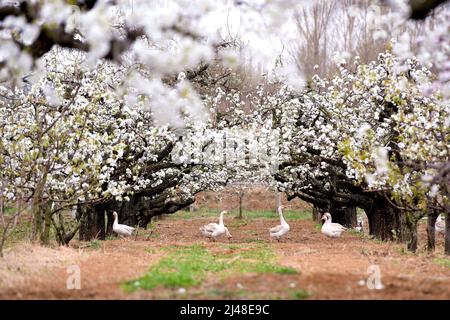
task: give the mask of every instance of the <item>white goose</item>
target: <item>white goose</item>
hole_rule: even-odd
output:
[[[354,229],[359,232],[364,232],[364,222],[362,217],[358,217],[357,222],[357,227]]]
[[[113,229],[114,232],[122,236],[131,236],[132,232],[136,229],[134,228],[123,224],[119,224],[118,221],[118,216],[117,212],[114,211],[113,214],[114,218]]]
[[[337,223],[332,223],[332,218],[330,213],[327,212],[323,214],[322,220],[325,220],[324,224],[322,225],[321,232],[322,233],[327,236],[332,238],[336,238],[341,236],[341,233],[347,229],[341,225]]]
[[[271,228],[269,231],[270,237],[274,238],[278,241],[280,241],[281,237],[282,237],[289,232],[290,228],[288,224],[285,220],[282,212],[283,206],[279,206],[277,209],[280,219],[280,224],[275,227]]]
[[[199,228],[200,231],[203,235],[211,240],[212,238],[215,242],[215,238],[216,238],[225,234],[228,238],[228,239],[232,238],[232,236],[229,232],[227,227],[225,227],[223,220],[223,218],[224,214],[228,212],[227,211],[223,211],[220,213],[219,224],[215,223],[210,223]]]
[[[445,233],[445,222],[443,217],[441,213],[437,218],[435,224],[435,229],[438,234],[440,234],[444,235]]]

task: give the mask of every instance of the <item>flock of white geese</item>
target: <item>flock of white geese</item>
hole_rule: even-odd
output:
[[[232,237],[228,229],[224,224],[223,218],[227,211],[221,211],[219,218],[219,223],[210,223],[199,228],[201,233],[201,234],[211,240],[214,240],[219,237],[225,235],[229,238]],[[340,224],[336,223],[332,223],[332,218],[330,213],[327,212],[323,214],[322,219],[324,222],[321,228],[321,232],[325,235],[331,238],[335,238],[340,237],[343,231],[348,229]],[[280,241],[290,230],[290,226],[286,221],[283,215],[283,211],[284,206],[278,206],[277,211],[280,220],[280,224],[276,226],[269,229],[269,234],[271,238]],[[358,220],[358,227],[361,232],[362,230],[362,220]]]
[[[199,228],[202,235],[211,240],[214,240],[219,237],[225,235],[229,238],[233,237],[228,230],[223,221],[223,217],[228,211],[221,211],[219,218],[219,223],[210,223]],[[327,212],[323,214],[322,219],[324,222],[321,229],[321,232],[328,237],[333,238],[338,238],[348,228],[346,228],[338,223],[331,222],[331,214]],[[269,229],[269,234],[272,239],[279,241],[288,233],[290,229],[289,225],[284,218],[283,214],[283,210],[284,206],[279,206],[277,209],[278,216],[280,217],[280,224],[274,227]],[[358,227],[361,232],[362,230],[362,220],[358,220]]]
[[[224,222],[224,216],[228,211],[221,211],[219,218],[219,223],[210,223],[200,227],[201,234],[207,238],[214,241],[217,238],[225,235],[229,239],[233,238]],[[330,213],[327,212],[322,215],[322,219],[324,222],[321,228],[321,233],[330,238],[338,238],[347,228],[338,223],[333,223],[332,218]],[[271,238],[279,241],[289,232],[290,228],[283,215],[283,211],[284,206],[280,206],[276,209],[280,219],[280,224],[269,229],[269,234]],[[122,224],[118,224],[118,216],[117,212],[113,212],[114,219],[113,228],[114,232],[122,236],[131,236],[135,228]],[[435,228],[437,233],[444,234],[445,230],[445,223],[442,215],[439,215],[436,221]],[[358,225],[354,230],[361,232],[363,231],[363,221],[360,216],[358,219]]]
[[[219,237],[225,235],[229,238],[232,237],[228,229],[224,224],[223,218],[227,211],[221,211],[219,218],[219,223],[210,223],[199,228],[201,233],[201,234],[211,240],[214,240]],[[331,214],[327,212],[323,214],[322,220],[325,220],[321,228],[321,232],[325,235],[329,237],[334,238],[340,237],[343,231],[348,229],[340,224],[336,223],[332,223],[332,219]],[[280,224],[276,226],[269,229],[269,234],[271,238],[280,241],[290,230],[290,226],[286,221],[283,215],[283,211],[284,206],[278,206],[277,211],[280,220]],[[362,230],[362,219],[358,222],[361,232]]]

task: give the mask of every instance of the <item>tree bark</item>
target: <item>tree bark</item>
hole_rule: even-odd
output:
[[[136,199],[135,197],[131,197],[130,201],[118,203],[115,210],[109,210],[110,212],[114,211],[118,212],[119,218],[118,216],[119,223],[124,224],[131,226],[134,226],[138,224],[137,214],[139,210],[140,205],[143,205],[138,201],[141,199]],[[108,226],[110,223],[110,217],[108,214]],[[111,226],[113,220],[111,215]]]
[[[316,222],[320,222],[320,220],[322,216],[323,211],[317,205],[313,205],[312,216],[312,220]]]
[[[33,217],[33,221],[32,240],[39,239],[39,242],[43,245],[48,245],[50,240],[51,216],[50,209],[48,203],[42,201],[39,193],[34,197],[32,207]]]
[[[332,221],[340,224],[346,227],[351,228],[355,228],[357,225],[357,208],[353,206],[349,207],[333,207],[330,209],[330,213],[332,216]]]
[[[50,241],[50,233],[52,222],[52,214],[51,210],[49,210],[48,206],[42,206],[42,210],[41,214],[43,215],[44,219],[44,221],[43,228],[40,235],[40,241],[42,245],[48,245]]]
[[[243,219],[243,204],[244,190],[242,189],[240,190],[239,191],[239,213],[238,217],[239,219]]]
[[[77,218],[80,219],[84,213],[85,216],[84,221],[82,221],[79,231],[79,239],[82,241],[89,241],[93,239],[99,239],[104,240],[106,235],[105,224],[105,206],[102,204],[98,204],[94,205],[79,206],[77,209]]]
[[[77,224],[73,227],[67,230],[66,230],[65,226],[64,217],[61,211],[60,211],[56,214],[57,218],[56,220],[55,218],[55,214],[53,215],[52,220],[53,225],[55,229],[55,233],[56,239],[59,245],[63,245],[68,246],[70,241],[72,240],[78,231],[81,225],[84,221],[85,216],[81,216]]]
[[[428,215],[427,222],[427,250],[432,253],[435,249],[435,225],[438,215],[438,213],[433,210],[432,209]]]
[[[445,253],[446,255],[450,255],[450,212],[447,212],[445,215]]]
[[[418,219],[415,218],[412,213],[410,214],[407,213],[406,220],[406,235],[407,249],[412,252],[416,252],[418,243],[417,232],[417,225]]]
[[[113,216],[112,212],[107,211],[106,214],[106,235],[109,236],[114,234],[113,229],[114,216]]]
[[[83,211],[86,215],[85,219],[81,224],[79,232],[80,240],[88,241],[95,238],[104,240],[107,235],[113,234],[112,226],[114,220],[112,213],[116,211],[119,217],[119,223],[125,224],[133,227],[137,225],[140,227],[145,228],[152,218],[160,215],[173,213],[192,204],[194,200],[183,202],[170,202],[164,199],[160,202],[153,202],[149,198],[140,196],[131,197],[129,202],[120,202],[111,200],[102,204],[80,206],[77,210],[77,219],[81,218]]]
[[[33,224],[32,231],[31,240],[36,240],[39,238],[42,231],[43,225],[43,216],[41,211],[40,200],[39,198],[36,194],[33,199],[32,209],[33,219]]]
[[[364,208],[369,221],[369,234],[381,240],[390,240],[403,241],[405,237],[405,221],[403,212],[391,205],[387,200],[380,196],[375,196],[369,206]]]

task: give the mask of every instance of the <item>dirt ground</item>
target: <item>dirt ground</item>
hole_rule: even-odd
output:
[[[197,209],[210,209],[219,208],[225,210],[239,209],[239,189],[231,187],[226,187],[221,191],[204,191],[197,194],[195,203],[192,205]],[[245,210],[274,210],[276,206],[276,192],[264,187],[252,187],[244,189],[244,192],[242,204]],[[281,203],[282,203],[288,206],[290,210],[299,210],[310,209],[311,205],[297,198],[287,201],[286,195],[283,193],[279,193]]]
[[[212,250],[218,249],[224,243],[248,244],[260,242],[269,242],[268,229],[276,224],[277,220],[265,219],[244,220],[230,219],[226,222],[233,236],[231,240],[221,239],[216,242],[207,242],[198,231],[198,227],[212,220],[204,218],[185,220],[171,217],[159,220],[149,237],[148,230],[141,230],[136,240],[117,239],[98,242],[96,247],[88,243],[73,242],[70,248],[45,248],[27,243],[22,243],[6,250],[5,257],[0,260],[0,299],[7,299],[175,299],[253,299],[291,299],[297,297],[291,293],[300,292],[298,298],[321,299],[450,299],[450,268],[437,263],[439,259],[443,260],[443,240],[439,238],[436,253],[428,255],[422,247],[417,254],[406,253],[402,244],[383,243],[349,231],[338,239],[329,239],[322,235],[318,227],[311,220],[291,220],[291,232],[281,243],[270,242],[269,246],[276,254],[277,263],[297,269],[299,274],[237,274],[225,279],[207,278],[200,286],[189,288],[184,293],[174,289],[159,288],[149,291],[142,290],[127,294],[120,286],[123,282],[141,276],[165,254],[160,248],[169,245],[199,243]],[[79,265],[81,272],[81,290],[66,290],[67,266]],[[368,270],[369,265],[378,265],[384,289],[370,291],[364,281],[369,278]],[[424,224],[419,226],[421,238],[425,237]],[[306,297],[300,294],[308,291]]]

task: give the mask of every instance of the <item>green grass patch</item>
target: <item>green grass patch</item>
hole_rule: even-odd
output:
[[[7,247],[19,242],[29,239],[32,229],[32,225],[31,221],[20,221],[20,219],[15,227],[11,226],[8,230],[8,235],[6,240],[5,247]],[[3,231],[4,230],[0,229],[0,237],[4,236],[3,235]]]
[[[221,211],[217,209],[202,209],[193,212],[185,211],[180,211],[170,216],[173,219],[182,219],[203,218],[218,217]],[[242,223],[246,223],[245,220],[248,219],[260,218],[271,219],[278,219],[278,214],[273,210],[257,210],[249,211],[243,210],[243,219],[237,221],[242,221]],[[283,214],[286,220],[311,220],[311,210],[283,210]],[[225,219],[233,218],[237,218],[239,213],[238,210],[231,210],[225,215]]]
[[[446,258],[435,258],[434,261],[436,264],[447,267],[448,268],[450,268],[450,259]]]
[[[244,242],[249,243],[256,243],[260,244],[265,243],[268,241],[261,239],[249,239]]]
[[[16,208],[12,207],[6,207],[5,206],[4,211],[3,213],[7,216],[13,215],[16,211]]]
[[[208,276],[217,276],[223,278],[231,274],[242,273],[263,273],[296,274],[296,270],[292,268],[279,265],[274,263],[275,255],[267,244],[261,244],[249,246],[241,245],[220,246],[223,248],[237,251],[232,253],[216,253],[210,251],[199,244],[185,246],[175,245],[164,248],[169,251],[167,255],[159,261],[159,263],[151,267],[149,271],[143,276],[135,280],[129,281],[124,284],[124,289],[129,292],[139,289],[151,290],[159,286],[170,288],[182,287],[185,288],[201,284]]]
[[[312,295],[311,293],[303,289],[299,289],[301,290],[296,290],[291,292],[290,295],[291,299],[296,300],[302,300],[310,298]]]
[[[157,252],[157,250],[153,248],[146,248],[145,251],[150,254],[156,254]]]
[[[347,229],[347,231],[346,232],[351,235],[357,236],[361,238],[364,238],[365,234],[364,236],[364,232],[360,232],[356,230],[352,229]]]
[[[400,247],[395,249],[400,255],[405,256],[410,255],[414,255],[414,253],[408,250],[408,249],[404,247]],[[381,241],[380,239],[379,241]],[[383,243],[382,241],[381,243]]]
[[[220,289],[213,289],[209,291],[208,290],[207,295],[213,298],[226,299],[230,299],[243,298],[247,296],[249,294],[244,290],[236,290],[236,291]]]
[[[102,241],[95,239],[90,241],[89,241],[86,246],[86,247],[94,250],[98,250],[98,249],[102,248]]]

